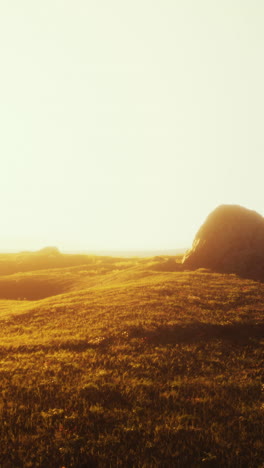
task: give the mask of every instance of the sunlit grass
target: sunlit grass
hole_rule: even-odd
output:
[[[139,259],[127,260],[94,259],[90,269],[86,264],[10,275],[10,285],[17,274],[21,279],[31,277],[34,287],[51,282],[61,288],[57,295],[48,295],[40,300],[1,300],[0,305],[1,447],[0,466],[4,468],[17,466],[30,467],[139,466],[180,467],[185,466],[262,467],[264,446],[263,409],[263,359],[264,355],[263,322],[264,285],[232,275],[215,274],[207,271],[164,271],[164,259]]]

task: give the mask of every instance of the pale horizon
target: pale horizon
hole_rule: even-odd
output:
[[[119,0],[97,2],[50,0],[43,2],[13,0],[0,5],[1,107],[0,175],[1,213],[0,252],[8,251],[37,250],[47,246],[56,246],[62,251],[93,251],[170,250],[190,247],[197,231],[210,212],[221,204],[238,204],[263,214],[264,141],[263,137],[264,105],[263,24],[264,4],[260,1],[239,0],[216,2],[209,0],[165,1],[136,0],[133,4]]]
[[[60,254],[79,255],[111,256],[116,257],[140,257],[165,256],[175,256],[184,254],[188,250],[190,246],[186,248],[172,249],[134,249],[128,250],[124,249],[120,250],[116,249],[117,250],[73,250],[62,250],[57,246],[43,246],[39,249],[21,249],[18,250],[14,249],[7,249],[0,252],[0,254],[10,254],[37,253],[46,248],[57,248]]]

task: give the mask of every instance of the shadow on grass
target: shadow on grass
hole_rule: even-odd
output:
[[[192,272],[198,272],[205,269],[208,273],[227,274],[235,274],[240,278],[246,280],[252,280],[257,282],[264,283],[264,267],[262,264],[258,266],[254,265],[251,267],[240,267],[236,266],[224,267],[218,267],[210,266],[206,264],[202,264],[198,266],[185,265],[184,263],[180,266],[183,268],[179,271]]]
[[[130,330],[129,336],[141,338],[144,342],[157,345],[162,344],[195,343],[211,341],[212,340],[227,340],[239,344],[246,344],[251,342],[252,340],[264,338],[264,323],[253,324],[251,323],[240,323],[224,325],[197,322],[184,325],[165,326],[159,327],[153,331],[149,331],[136,327]]]
[[[184,325],[162,326],[150,331],[139,326],[131,327],[120,335],[105,337],[101,337],[91,340],[75,340],[65,341],[61,343],[35,344],[12,346],[0,346],[0,357],[9,353],[19,353],[23,354],[39,352],[56,352],[62,350],[73,352],[84,352],[89,349],[93,349],[106,353],[110,346],[114,346],[118,343],[123,342],[129,343],[133,340],[139,340],[139,344],[144,346],[148,345],[157,346],[162,345],[193,344],[206,343],[215,340],[227,341],[232,344],[241,345],[253,344],[255,342],[264,338],[264,323],[259,323],[255,324],[249,323],[242,323],[223,325],[196,322]]]

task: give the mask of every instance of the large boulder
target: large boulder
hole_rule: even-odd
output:
[[[214,210],[207,218],[205,222],[198,231],[193,242],[192,248],[186,253],[183,259],[184,266],[188,268],[198,268],[203,267],[218,271],[239,273],[256,277],[264,274],[264,218],[256,212],[237,205],[221,205]]]

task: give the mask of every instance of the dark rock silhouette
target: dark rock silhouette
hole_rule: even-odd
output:
[[[214,210],[207,218],[205,222],[198,231],[193,242],[192,248],[186,253],[183,259],[183,266],[193,269],[203,267],[218,271],[237,273],[246,276],[256,278],[264,278],[264,218],[256,212],[237,205],[221,205]]]

